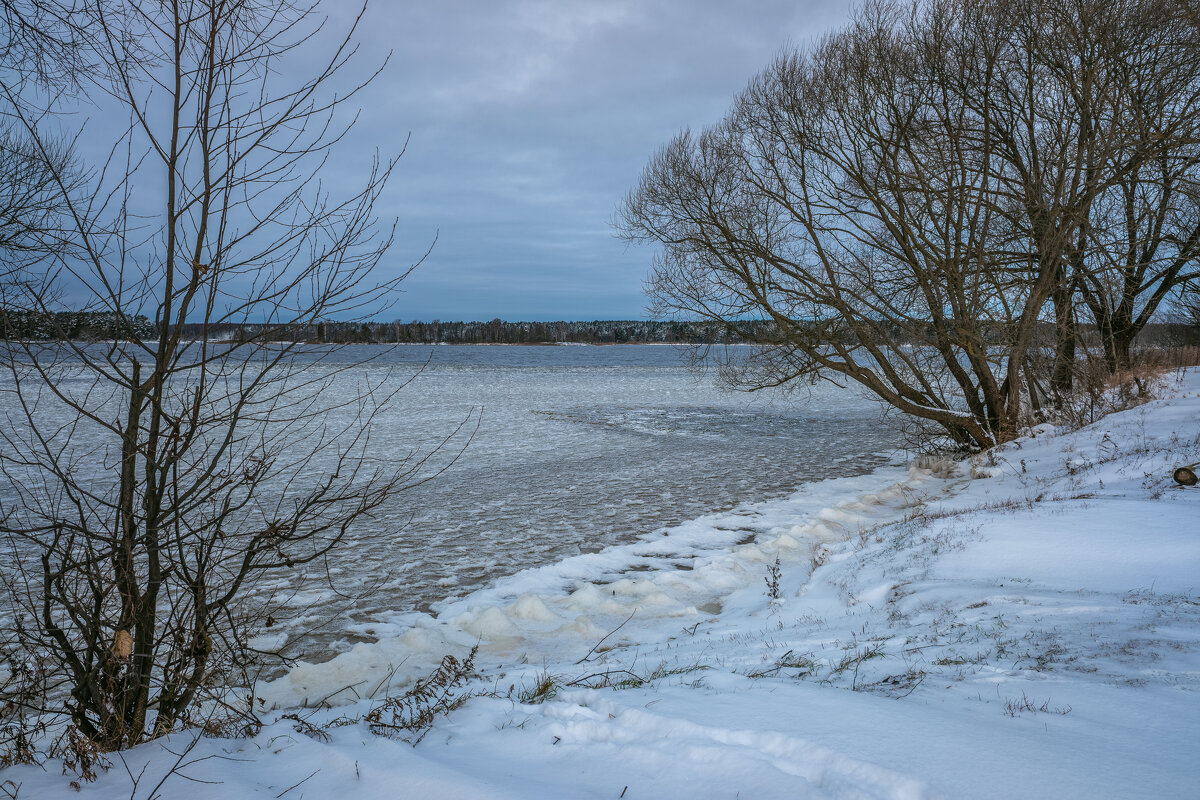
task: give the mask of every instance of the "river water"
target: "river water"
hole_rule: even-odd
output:
[[[727,507],[784,495],[808,481],[866,473],[888,461],[901,441],[896,430],[880,421],[879,405],[851,390],[823,384],[796,394],[725,392],[687,366],[684,352],[672,346],[361,346],[318,357],[300,374],[337,374],[322,391],[332,430],[353,406],[339,407],[339,391],[349,400],[365,381],[375,384],[377,397],[398,389],[392,402],[376,415],[371,436],[371,453],[395,465],[427,454],[450,436],[418,475],[429,479],[393,498],[355,529],[327,559],[311,566],[304,581],[291,572],[265,576],[247,597],[279,608],[277,635],[304,634],[306,657],[324,658],[356,640],[342,632],[463,595],[520,570],[634,541],[638,536]],[[110,456],[90,459],[103,482]],[[84,379],[75,391],[82,396],[91,384]],[[59,389],[71,391],[66,377]]]
[[[336,584],[345,594],[335,616],[358,622],[430,606],[522,569],[632,541],[638,535],[738,503],[783,495],[806,481],[865,473],[888,461],[900,438],[894,429],[880,422],[878,405],[849,390],[822,384],[800,394],[726,392],[688,367],[680,349],[667,346],[408,346],[391,349],[371,363],[369,370],[391,370],[390,381],[410,381],[376,423],[375,445],[401,454],[426,449],[465,420],[475,434],[457,459],[433,480],[409,490],[351,538],[332,561]],[[336,612],[324,607],[303,617],[308,622],[327,620]],[[456,452],[462,435],[441,454]],[[345,358],[363,355],[351,347]]]

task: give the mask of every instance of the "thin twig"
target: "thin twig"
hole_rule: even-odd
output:
[[[627,618],[623,622],[600,639],[588,652],[585,656],[575,663],[577,665],[587,661],[592,654],[610,637],[618,631],[633,618],[638,609],[636,607]]]
[[[305,778],[277,795],[276,796],[277,799],[282,797],[286,793],[299,786],[320,772],[320,768],[318,768]]]

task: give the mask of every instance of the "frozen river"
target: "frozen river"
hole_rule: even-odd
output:
[[[398,397],[395,407],[378,420],[374,443],[398,455],[427,447],[474,413],[480,415],[479,428],[463,454],[438,478],[405,493],[341,549],[333,564],[338,586],[351,595],[370,585],[369,594],[322,607],[306,620],[337,615],[338,623],[319,639],[335,645],[343,622],[363,622],[428,606],[525,568],[631,541],[638,535],[734,504],[782,495],[809,480],[865,473],[885,462],[900,440],[895,430],[880,422],[878,406],[851,391],[827,385],[793,396],[725,392],[687,367],[680,351],[671,346],[587,347],[456,346],[395,348],[371,364],[371,370],[393,369],[393,381],[415,377]]]
[[[371,434],[371,454],[394,465],[428,453],[459,430],[417,477],[429,477],[373,511],[328,558],[310,565],[306,581],[289,572],[267,577],[248,593],[277,609],[272,639],[305,632],[303,657],[318,661],[354,642],[348,631],[369,631],[372,624],[462,596],[515,572],[634,541],[641,535],[738,504],[783,496],[807,481],[867,473],[887,461],[900,442],[896,429],[880,422],[878,405],[849,390],[823,384],[795,395],[728,393],[687,367],[683,351],[670,346],[403,346],[351,346],[303,368],[301,379],[322,387],[316,426],[338,431],[354,411],[346,402],[365,378],[383,395],[398,389],[393,402],[377,415]],[[76,444],[101,483],[111,480],[112,450],[90,450],[90,440],[81,433]],[[67,370],[58,388],[84,396],[92,384]],[[306,476],[313,479],[331,462],[319,453]],[[303,349],[295,357],[301,364],[320,351]]]

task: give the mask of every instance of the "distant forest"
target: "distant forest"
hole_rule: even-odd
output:
[[[195,339],[204,335],[213,340],[251,339],[321,343],[436,344],[626,344],[649,343],[682,344],[731,344],[772,341],[779,332],[773,321],[739,321],[735,327],[704,321],[663,321],[631,320],[534,322],[507,322],[497,318],[487,322],[438,321],[348,322],[329,321],[306,325],[267,326],[250,324],[185,325],[184,335]],[[143,315],[129,316],[112,313],[62,312],[51,314],[9,310],[0,312],[0,338],[30,340],[76,340],[125,338],[131,330],[142,338],[153,335],[154,323]],[[1139,345],[1171,346],[1200,344],[1200,326],[1162,323],[1148,325],[1138,338]],[[897,328],[891,341],[898,344],[920,344],[908,333]],[[1094,332],[1087,326],[1081,326],[1080,335],[1086,342]]]
[[[139,337],[153,336],[154,324],[144,315],[131,316],[112,312],[91,312],[69,311],[51,313],[14,309],[0,309],[0,338],[31,341],[46,340],[78,340],[123,339],[130,338],[131,333]]]
[[[314,326],[308,339],[323,342],[360,342],[434,344],[533,344],[576,343],[599,344],[643,343],[739,343],[766,336],[775,328],[772,322],[742,322],[736,331],[712,322],[686,321],[640,321],[634,320],[527,322],[507,322],[497,318],[487,322],[462,322],[422,321],[355,324],[328,322]]]
[[[452,344],[659,343],[736,343],[767,335],[775,327],[769,322],[742,322],[740,334],[710,322],[665,321],[610,321],[506,322],[495,318],[488,322],[348,322],[328,321],[306,325],[281,325],[269,330],[264,325],[244,324],[185,325],[184,336],[217,340],[248,339],[303,341],[318,343]],[[121,331],[135,331],[141,337],[153,334],[154,324],[144,316],[126,316],[113,313],[63,312],[52,314],[10,310],[0,312],[0,338],[30,340],[124,339]]]

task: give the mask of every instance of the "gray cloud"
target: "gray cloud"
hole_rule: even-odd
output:
[[[551,319],[636,318],[645,315],[642,287],[652,252],[615,239],[610,224],[615,208],[654,151],[683,127],[700,128],[719,119],[743,85],[788,41],[804,42],[838,25],[850,12],[850,0],[753,0],[734,2],[636,0],[372,0],[359,31],[360,49],[347,72],[365,76],[391,52],[387,69],[349,104],[360,108],[358,123],[321,174],[322,186],[341,196],[357,188],[376,151],[386,157],[409,145],[377,210],[382,218],[398,218],[398,237],[383,266],[388,271],[406,269],[438,237],[437,245],[422,267],[409,277],[387,317],[406,319]],[[99,103],[68,116],[65,127],[91,119],[80,149],[89,163],[101,163],[127,123],[127,113]],[[354,2],[331,0],[324,7],[329,41],[348,28],[358,7]],[[288,86],[312,72],[314,54],[287,62],[277,79]],[[153,197],[161,181],[147,171],[135,196]],[[353,75],[338,76],[344,94]]]
[[[492,318],[520,319],[641,317],[645,301],[641,289],[651,254],[647,248],[630,248],[613,237],[610,222],[614,209],[654,150],[682,127],[701,127],[718,119],[744,84],[787,41],[804,42],[838,25],[849,13],[850,3],[779,0],[744,2],[569,2],[546,0],[391,2],[377,1],[366,14],[363,55],[368,61],[392,50],[390,66],[363,98],[363,113],[354,140],[362,146],[394,147],[411,131],[411,141],[383,210],[400,218],[400,238],[389,258],[398,266],[418,256],[437,230],[440,241],[390,313],[405,319]]]

